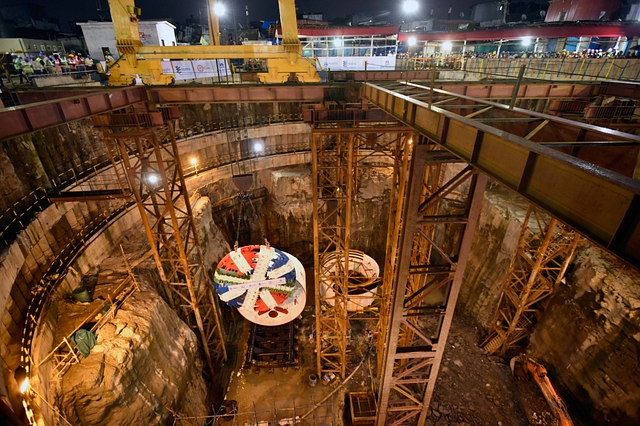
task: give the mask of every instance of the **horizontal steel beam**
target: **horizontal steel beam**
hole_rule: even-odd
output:
[[[75,191],[52,192],[48,194],[49,199],[53,202],[87,201],[96,200],[103,200],[127,198],[132,195],[130,191],[124,191],[120,189],[109,189],[105,190]]]
[[[68,122],[119,109],[141,102],[146,101],[147,97],[144,87],[139,86],[127,88],[103,90],[93,93],[28,104],[20,106],[0,109],[0,140],[4,140],[63,124]]]
[[[322,102],[325,98],[325,92],[331,86],[327,85],[297,84],[289,84],[285,85],[231,85],[225,86],[179,87],[155,87],[149,89],[151,100],[157,104],[168,105],[207,103],[250,103],[273,102]]]
[[[366,84],[364,88],[364,96],[378,106],[506,186],[512,189],[591,240],[640,270],[640,182],[525,139],[434,106],[376,85]]]
[[[558,145],[554,146],[558,151],[563,152],[618,173],[632,177],[636,172],[636,163],[640,150],[640,136],[630,134],[607,128],[569,120],[564,118],[519,108],[510,108],[506,105],[489,100],[478,99],[465,95],[455,95],[450,92],[434,88],[433,94],[439,97],[446,97],[451,101],[455,101],[456,106],[465,102],[468,106],[469,110],[455,108],[451,111],[446,103],[432,103],[442,109],[479,121],[483,121],[495,128],[538,143],[565,141],[570,142],[585,142],[571,147]],[[429,95],[430,90],[428,86],[412,83],[383,83],[384,87],[398,92],[411,98],[422,100]],[[591,144],[591,142],[602,142],[604,141],[626,142],[622,144]],[[521,99],[522,91],[519,89],[517,97]],[[480,106],[485,106],[480,110],[476,110]]]

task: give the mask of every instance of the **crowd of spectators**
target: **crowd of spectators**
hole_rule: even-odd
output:
[[[60,52],[48,54],[41,52],[38,55],[34,54],[19,53],[15,52],[3,55],[2,68],[2,74],[0,77],[0,86],[4,86],[3,77],[5,77],[9,80],[12,75],[19,79],[19,84],[31,83],[34,77],[43,75],[66,74],[72,75],[77,78],[81,78],[86,73],[96,70],[96,64],[89,54],[85,56],[72,50],[71,52],[67,53]]]

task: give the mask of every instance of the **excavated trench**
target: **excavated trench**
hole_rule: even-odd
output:
[[[86,358],[69,368],[59,381],[53,368],[45,361],[39,368],[36,384],[41,395],[56,406],[72,424],[164,424],[176,414],[180,416],[204,415],[210,413],[207,394],[224,397],[224,386],[211,390],[202,378],[202,364],[198,355],[196,335],[178,318],[161,296],[152,260],[146,258],[134,268],[140,285],[97,333],[97,344]],[[551,378],[571,407],[571,413],[588,424],[640,424],[640,372],[638,365],[640,350],[640,275],[611,256],[587,242],[581,242],[565,282],[552,297],[530,340],[527,352],[547,366]],[[510,380],[504,360],[495,357],[469,371],[471,360],[486,359],[476,346],[489,329],[516,244],[526,205],[523,200],[494,184],[486,194],[458,305],[459,327],[454,325],[434,401],[428,422],[433,425],[462,424],[474,425],[497,421],[505,424],[526,424],[525,415],[531,424],[552,424],[532,421],[532,413],[514,397],[500,404],[495,388],[507,393],[514,389],[498,387]],[[311,168],[304,156],[278,164],[274,157],[271,166],[255,164],[252,205],[242,200],[229,178],[214,171],[200,174],[186,183],[192,192],[197,189],[201,196],[194,209],[206,266],[210,270],[238,239],[240,246],[262,243],[263,232],[273,246],[296,255],[307,268],[312,268],[313,244]],[[145,238],[133,211],[119,230],[101,239],[104,252],[97,261],[81,260],[70,273],[51,304],[44,327],[39,328],[37,349],[39,360],[44,359],[66,329],[85,319],[82,313],[73,315],[78,305],[69,301],[70,291],[81,283],[91,284],[94,298],[110,298],[109,289],[127,274],[117,245],[122,243],[129,261],[143,258]],[[351,247],[367,253],[383,266],[386,238],[386,227],[391,167],[370,169],[361,174],[354,208]],[[230,358],[222,369],[222,383],[226,383],[242,354],[244,326],[236,312],[226,309],[222,312],[231,337]],[[480,406],[469,392],[463,393],[462,402],[454,405],[447,398],[455,398],[457,386],[473,375],[483,387],[471,392],[486,395],[486,407]],[[54,424],[55,411],[40,403],[47,424]],[[313,285],[308,286],[308,306],[313,306]],[[484,368],[495,377],[490,379],[476,371]],[[468,358],[461,359],[461,347]]]

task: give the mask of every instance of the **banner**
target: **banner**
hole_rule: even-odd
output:
[[[345,70],[365,70],[365,61],[367,71],[377,71],[394,70],[396,65],[396,56],[337,56],[335,57],[319,57],[317,58],[322,67],[322,68],[334,71]]]
[[[212,78],[225,77],[231,75],[231,71],[228,65],[228,61],[224,59],[218,59],[216,60],[202,60],[180,61],[162,61],[162,69],[164,74],[174,74],[176,80],[194,79],[201,78]]]

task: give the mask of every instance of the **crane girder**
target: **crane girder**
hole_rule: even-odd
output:
[[[110,73],[109,84],[113,86],[125,86],[134,84],[137,76],[147,85],[167,85],[173,83],[173,76],[162,73],[162,59],[266,59],[268,72],[257,74],[262,83],[280,83],[289,81],[293,74],[298,81],[306,83],[320,81],[315,62],[302,56],[302,49],[298,36],[294,0],[279,0],[279,4],[283,34],[283,45],[277,46],[260,45],[196,46],[143,46],[138,32],[138,18],[139,10],[135,6],[133,0],[114,1],[110,0],[109,3],[116,36],[116,45],[122,58],[114,63],[109,64]]]

